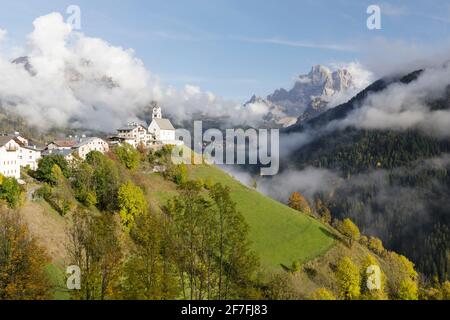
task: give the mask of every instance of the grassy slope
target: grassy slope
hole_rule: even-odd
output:
[[[237,208],[244,216],[250,227],[250,236],[254,249],[258,254],[263,265],[270,268],[279,268],[281,264],[289,266],[295,261],[305,262],[327,252],[334,245],[334,240],[326,232],[326,227],[319,222],[255,191],[243,185],[226,173],[214,166],[205,166],[193,166],[189,168],[191,178],[198,179],[205,179],[209,177],[215,182],[220,182],[230,187],[233,200],[237,203]],[[176,195],[175,186],[171,187],[157,175],[151,174],[150,178],[155,189],[151,194],[163,204],[168,200],[168,194]],[[166,191],[161,188],[163,183]]]

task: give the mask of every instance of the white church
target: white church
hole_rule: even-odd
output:
[[[140,145],[148,146],[169,145],[182,145],[183,141],[176,139],[175,129],[169,119],[162,118],[162,112],[160,106],[155,106],[152,111],[152,121],[148,127],[148,129],[145,125],[134,122],[129,123],[124,127],[117,130],[117,136],[111,139],[119,143],[124,142],[128,143],[133,146],[136,147]]]

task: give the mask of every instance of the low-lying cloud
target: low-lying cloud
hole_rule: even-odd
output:
[[[450,63],[445,63],[444,65],[431,67],[427,68],[419,75],[418,79],[408,84],[398,83],[394,83],[381,92],[370,94],[360,107],[353,112],[344,120],[340,124],[342,127],[351,126],[368,129],[387,129],[394,130],[417,129],[421,130],[429,134],[444,138],[450,137],[450,106],[446,105],[444,109],[433,110],[430,103],[443,98],[443,103],[448,104],[449,102],[448,98],[450,81]]]

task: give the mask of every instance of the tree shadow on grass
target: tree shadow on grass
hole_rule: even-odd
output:
[[[326,235],[326,236],[330,237],[335,240],[338,241],[344,242],[343,241],[342,237],[338,236],[337,234],[330,231],[325,228],[321,227],[319,227],[320,231]]]

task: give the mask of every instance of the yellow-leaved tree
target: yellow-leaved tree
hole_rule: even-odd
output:
[[[349,257],[345,257],[341,259],[337,266],[336,275],[338,282],[340,297],[346,300],[352,300],[360,298],[360,274],[359,269],[352,261]]]
[[[144,194],[141,188],[135,185],[129,181],[120,187],[118,191],[118,205],[120,210],[119,212],[122,222],[122,224],[126,230],[129,230],[132,226],[136,217],[137,216],[146,212],[147,208],[147,202]]]
[[[352,243],[359,241],[360,237],[360,233],[359,229],[350,219],[346,218],[346,220],[345,218],[340,226],[340,230],[343,235],[348,239],[348,243],[350,247],[354,244]]]
[[[313,300],[336,300],[336,298],[334,294],[332,292],[325,288],[319,288],[312,293],[311,298]]]
[[[372,300],[387,300],[387,295],[385,294],[386,278],[385,274],[383,273],[377,260],[371,255],[367,255],[367,256],[363,263],[361,271],[361,290],[363,299]]]

